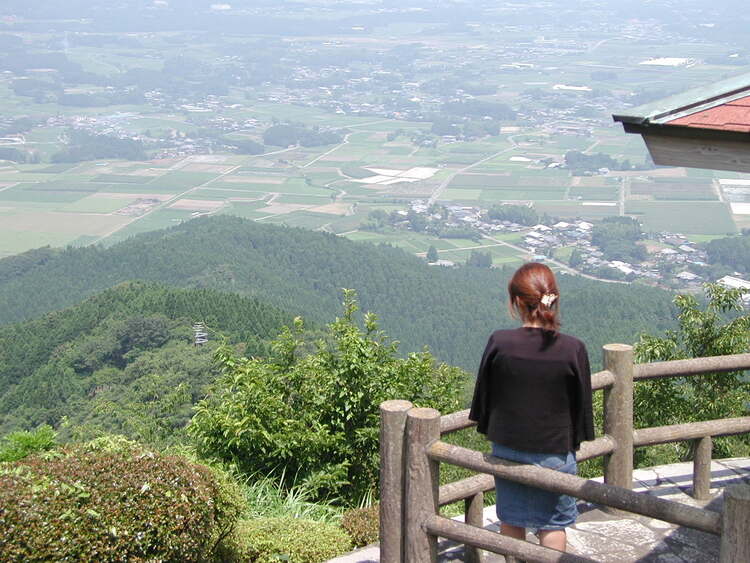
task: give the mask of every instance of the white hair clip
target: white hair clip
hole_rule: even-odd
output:
[[[553,303],[554,303],[558,296],[550,293],[551,294],[544,294],[540,300],[542,304],[546,307],[551,307]]]

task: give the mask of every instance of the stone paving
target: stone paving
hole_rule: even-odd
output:
[[[574,527],[568,528],[568,543],[570,552],[603,562],[692,563],[703,563],[718,561],[720,540],[717,536],[637,515],[624,516],[607,514],[598,506],[583,502],[579,504],[580,517]],[[689,496],[692,480],[692,462],[682,463],[635,470],[633,475],[635,491],[720,512],[723,504],[722,489],[728,485],[740,483],[750,484],[750,457],[711,461],[711,498],[706,501],[697,501]],[[366,563],[379,561],[379,550],[376,544],[332,560],[328,563]],[[446,540],[439,543],[440,559],[442,563],[463,560],[463,546]],[[484,524],[486,529],[499,530],[494,507],[486,507],[484,511]],[[483,552],[483,561],[487,563],[499,563],[504,561],[504,556]],[[537,543],[536,537],[529,533],[527,540]]]

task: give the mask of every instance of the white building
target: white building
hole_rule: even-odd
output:
[[[747,291],[742,298],[743,302],[746,306],[750,304],[750,282],[741,278],[727,275],[717,280],[717,283],[731,289],[743,289]]]
[[[717,280],[717,284],[718,283],[732,289],[745,289],[750,290],[750,281],[739,278],[732,276],[727,275]]]
[[[694,281],[698,279],[698,276],[688,271],[683,271],[676,275],[676,278],[680,279],[684,281]]]

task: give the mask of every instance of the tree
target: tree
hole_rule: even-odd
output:
[[[27,162],[27,154],[24,152],[12,147],[0,147],[0,161],[5,160],[18,163],[23,163]]]
[[[455,124],[453,119],[449,117],[440,116],[433,121],[431,131],[433,134],[443,136],[457,136],[460,132],[459,127]]]
[[[269,145],[287,147],[296,144],[298,140],[298,132],[297,128],[290,125],[273,125],[263,133],[263,143]]]
[[[449,413],[460,407],[461,389],[469,378],[462,370],[437,363],[427,351],[399,358],[397,344],[391,341],[379,329],[376,316],[370,312],[362,316],[362,329],[355,315],[358,309],[353,290],[344,290],[343,315],[328,326],[323,338],[312,343],[300,317],[273,342],[271,355],[267,358],[237,358],[228,347],[221,348],[216,357],[222,371],[213,393],[198,405],[190,429],[202,456],[236,464],[246,474],[274,475],[289,485],[295,480],[317,493],[318,497],[338,496],[350,503],[356,503],[376,488],[378,467],[379,404],[384,400],[398,398],[410,400],[417,405],[434,407]]]
[[[439,258],[438,255],[437,249],[432,245],[429,246],[426,256],[427,262],[432,263],[433,263],[437,262]]]
[[[741,272],[746,272],[750,271],[750,236],[744,232],[741,236],[736,236],[717,239],[713,240],[706,244],[706,249],[709,263],[714,264],[721,264]]]
[[[265,151],[265,147],[261,144],[255,141],[248,139],[230,139],[232,140],[223,139],[223,142],[234,146],[236,154],[261,154]]]
[[[708,301],[703,309],[693,295],[679,295],[673,300],[677,308],[678,330],[668,330],[663,337],[642,334],[635,347],[636,362],[661,361],[740,353],[747,353],[750,340],[750,315],[745,313],[742,303],[743,290],[726,288],[718,284],[705,284],[705,290]],[[747,402],[750,382],[739,372],[676,378],[668,378],[636,383],[635,414],[637,427],[657,426],[745,415],[748,410]],[[714,450],[718,456],[741,455],[731,448],[739,443],[738,438],[725,438],[715,440]],[[690,459],[690,450],[681,445],[674,445],[682,459]]]
[[[414,211],[410,210],[407,215],[407,219],[409,222],[412,229],[416,232],[423,232],[427,227],[427,220],[425,216]]]
[[[467,258],[466,265],[469,266],[484,268],[490,268],[492,264],[492,257],[490,252],[483,252],[475,250],[472,250],[469,257]]]
[[[569,265],[575,269],[583,263],[583,257],[580,249],[576,248],[572,251],[569,261]]]
[[[628,217],[613,216],[603,219],[601,223],[595,226],[592,231],[592,244],[600,247],[607,260],[621,260],[631,262],[639,262],[648,257],[645,248],[636,242],[643,238],[642,228],[639,222],[635,219]]]
[[[514,120],[516,117],[516,112],[506,104],[475,99],[468,99],[470,100],[447,102],[443,107],[443,111],[450,115],[478,117],[483,117],[488,116],[497,120]]]
[[[524,205],[515,205],[505,204],[503,205],[494,205],[489,209],[487,214],[490,219],[498,221],[508,221],[524,225],[536,225],[539,221],[539,217],[536,211],[531,207]]]

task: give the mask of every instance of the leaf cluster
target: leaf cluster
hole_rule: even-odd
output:
[[[232,531],[241,510],[241,501],[234,486],[208,468],[179,457],[169,457],[144,450],[127,443],[99,443],[53,452],[0,466],[0,522],[3,532],[0,542],[0,558],[4,561],[145,561],[162,560],[190,562],[206,560]]]
[[[48,425],[43,425],[32,431],[19,431],[13,432],[5,436],[0,442],[0,462],[8,462],[17,461],[23,459],[31,454],[51,450],[56,444],[57,433]]]
[[[355,547],[362,547],[377,542],[379,538],[379,504],[364,508],[356,508],[348,510],[342,517],[341,525],[351,538]]]
[[[720,264],[728,267],[740,272],[750,272],[750,234],[743,233],[741,236],[725,237],[716,239],[706,243],[706,250],[709,264]]]
[[[678,312],[678,329],[665,331],[664,336],[641,335],[635,347],[636,362],[664,361],[741,353],[746,353],[750,344],[750,316],[745,312],[742,302],[743,290],[730,289],[717,284],[705,284],[707,302],[703,306],[693,295],[679,295],[674,299]],[[750,380],[740,372],[711,374],[637,382],[635,390],[635,415],[637,427],[646,427],[747,415]],[[733,455],[721,442],[717,442],[718,455]]]
[[[330,523],[287,517],[281,518],[263,518],[241,521],[238,526],[238,549],[240,560],[255,563],[277,563],[282,560],[291,563],[317,563],[331,559],[350,550],[351,542],[346,532],[339,527]]]

